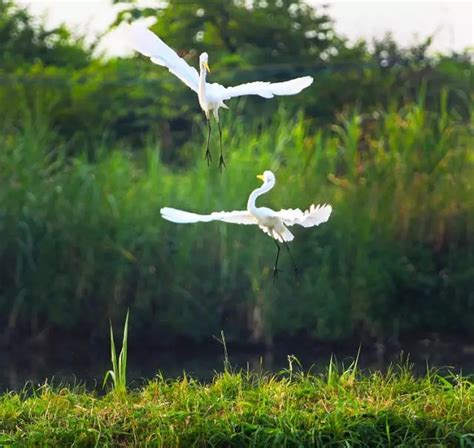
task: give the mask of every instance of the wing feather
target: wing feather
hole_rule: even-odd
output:
[[[140,25],[131,25],[129,28],[129,40],[134,49],[145,56],[149,57],[152,62],[159,65],[164,66],[190,88],[197,93],[199,81],[199,74],[195,68],[188,65],[186,61],[178,56],[177,53],[166,44],[156,35],[151,31],[145,27]]]
[[[293,95],[299,93],[304,89],[312,84],[313,80],[312,76],[306,76],[283,82],[275,83],[260,81],[242,84],[232,87],[223,88],[219,92],[215,92],[220,96],[220,100],[227,100],[234,97],[249,95],[257,95],[266,98],[271,98],[275,95]]]
[[[254,225],[258,224],[257,219],[247,211],[216,212],[207,215],[203,215],[167,207],[160,209],[162,217],[169,221],[177,223],[189,223],[202,222],[221,221],[229,223],[249,225]]]
[[[312,227],[328,221],[332,211],[332,207],[326,204],[320,205],[316,205],[312,204],[309,209],[303,212],[301,209],[283,209],[275,213],[275,216],[281,219],[286,226],[299,225],[305,227]]]

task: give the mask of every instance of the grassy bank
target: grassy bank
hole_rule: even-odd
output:
[[[468,447],[474,444],[474,382],[461,376],[442,377],[431,371],[422,377],[415,378],[408,367],[394,368],[385,373],[363,374],[355,367],[339,371],[333,363],[324,375],[303,374],[291,369],[274,376],[227,371],[216,375],[210,384],[202,384],[186,376],[178,380],[166,380],[159,376],[135,392],[111,393],[100,397],[80,389],[54,388],[47,385],[24,393],[9,393],[0,397],[0,445],[5,446],[183,446],[240,446],[405,446],[416,447],[437,446]]]
[[[239,120],[238,111],[227,111],[223,125],[228,169],[222,175],[203,161],[204,128],[183,147],[175,150],[182,158],[182,168],[165,164],[166,155],[151,141],[147,148],[126,148],[99,140],[92,155],[72,141],[63,142],[40,116],[25,122],[23,129],[6,129],[0,147],[0,333],[9,341],[17,334],[43,337],[60,333],[105,337],[108,318],[121,318],[129,306],[135,317],[131,332],[137,339],[172,345],[176,340],[202,341],[223,330],[230,341],[263,341],[301,335],[326,341],[347,339],[355,334],[393,340],[412,331],[457,332],[462,335],[473,335],[474,303],[474,203],[472,199],[474,168],[469,125],[441,103],[439,115],[430,112],[420,102],[371,114],[347,114],[331,126],[316,127],[300,117],[275,116],[272,125],[251,128]],[[313,203],[331,203],[334,211],[328,223],[316,229],[294,228],[296,237],[291,246],[299,271],[299,286],[295,287],[289,258],[283,253],[280,267],[284,270],[275,286],[270,279],[276,250],[272,241],[256,228],[218,223],[182,226],[163,221],[158,210],[165,205],[199,212],[244,209],[249,193],[259,185],[255,175],[271,168],[277,176],[277,186],[258,203],[278,208],[304,208]],[[215,153],[219,144],[215,138],[212,145]]]

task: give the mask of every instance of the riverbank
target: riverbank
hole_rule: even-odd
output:
[[[319,374],[323,373],[330,360],[334,359],[347,365],[357,354],[359,367],[365,371],[385,371],[390,365],[399,363],[401,359],[409,359],[417,376],[425,375],[427,367],[437,369],[441,372],[461,372],[465,375],[474,375],[474,345],[461,337],[425,334],[402,340],[398,346],[383,345],[379,343],[360,342],[359,346],[352,344],[331,344],[301,339],[280,342],[271,349],[261,346],[228,344],[229,357],[233,367],[267,372],[276,373],[287,367],[287,354],[296,355],[304,370]],[[90,390],[100,390],[103,373],[110,368],[110,350],[105,344],[86,344],[81,341],[57,337],[51,345],[27,345],[17,344],[4,351],[0,346],[0,392],[21,390],[26,383],[43,384],[47,379],[49,384],[67,386],[82,383]],[[170,347],[130,345],[127,379],[130,388],[139,388],[159,371],[169,379],[177,378],[185,371],[195,379],[210,383],[216,371],[222,370],[223,356],[221,345],[214,338],[212,343],[199,345],[183,344]]]
[[[201,383],[187,376],[174,380],[157,377],[138,390],[124,393],[111,392],[103,396],[87,392],[82,388],[55,388],[46,384],[34,390],[26,389],[21,393],[7,393],[0,397],[0,445],[8,446],[90,446],[327,446],[428,446],[470,446],[474,441],[474,381],[458,375],[442,376],[433,371],[417,377],[409,367],[396,367],[383,374],[379,372],[368,374],[354,367],[339,369],[332,363],[323,375],[297,372],[297,360],[292,360],[290,368],[277,375],[225,371],[215,375],[210,383]]]

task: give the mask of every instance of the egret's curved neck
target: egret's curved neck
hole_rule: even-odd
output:
[[[200,71],[199,86],[198,94],[201,99],[204,99],[205,97],[206,76],[207,74],[206,69],[201,65],[200,67]]]
[[[257,198],[271,190],[274,186],[274,183],[270,182],[266,182],[268,183],[265,183],[260,187],[254,190],[250,195],[247,204],[247,210],[251,213],[253,214],[258,213],[258,208],[255,203]]]

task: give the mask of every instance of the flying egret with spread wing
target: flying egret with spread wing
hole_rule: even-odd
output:
[[[225,167],[222,149],[222,133],[218,113],[219,108],[229,108],[224,102],[234,97],[249,95],[257,95],[264,98],[271,98],[276,95],[282,96],[298,94],[304,89],[312,84],[313,79],[310,75],[283,82],[274,83],[261,81],[252,82],[231,87],[225,87],[217,83],[206,83],[206,75],[210,70],[208,64],[208,53],[201,53],[199,60],[200,73],[193,67],[189,66],[185,60],[181,58],[166,44],[156,35],[144,26],[136,24],[129,27],[130,42],[134,49],[150,59],[154,63],[165,67],[176,76],[190,88],[197,93],[200,106],[204,112],[208,123],[208,132],[205,157],[209,165],[211,158],[209,146],[211,131],[211,111],[218,125],[220,142],[220,151],[219,168]]]
[[[271,190],[276,182],[275,174],[268,170],[256,177],[263,181],[262,186],[256,189],[249,195],[246,211],[216,212],[206,215],[197,214],[168,207],[164,207],[160,211],[163,218],[174,223],[187,223],[221,221],[229,223],[249,225],[258,225],[260,229],[274,239],[277,249],[277,253],[273,273],[274,281],[277,277],[280,248],[279,242],[285,244],[294,267],[296,276],[296,268],[287,243],[293,240],[294,236],[287,227],[297,225],[305,227],[317,226],[329,220],[333,208],[328,204],[318,205],[313,204],[305,211],[298,209],[284,209],[276,211],[266,207],[256,207],[257,198]]]

